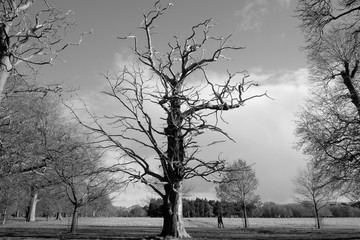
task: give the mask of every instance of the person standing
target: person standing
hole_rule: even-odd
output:
[[[218,228],[222,228],[220,227],[224,228],[224,226],[222,218],[222,214],[220,213],[218,216]]]

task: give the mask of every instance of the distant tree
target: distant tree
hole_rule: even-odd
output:
[[[315,168],[309,163],[306,168],[299,170],[297,176],[293,181],[295,186],[294,193],[295,191],[294,200],[301,203],[308,203],[313,209],[315,216],[316,220],[317,228],[321,228],[320,215],[320,211],[328,205],[330,201],[334,199],[334,193],[328,188],[324,182],[317,173]]]
[[[113,217],[117,217],[118,215],[118,211],[117,207],[112,204],[107,204],[104,209],[99,210],[98,214],[100,215],[98,216]]]
[[[248,215],[247,211],[249,205],[259,201],[259,196],[255,194],[255,190],[257,189],[258,185],[258,180],[255,175],[255,171],[251,169],[251,167],[246,162],[242,160],[238,160],[228,167],[234,170],[226,173],[223,177],[223,183],[220,183],[216,189],[217,195],[220,199],[229,201],[234,202],[240,204],[241,208],[243,212],[244,226],[246,229],[248,226]]]
[[[134,205],[136,206],[132,206],[129,212],[129,216],[132,217],[145,217],[147,214],[143,207],[142,207],[138,205]]]
[[[183,216],[186,217],[191,217],[190,212],[191,214],[191,208],[190,201],[186,199],[183,199]]]
[[[162,217],[163,213],[162,208],[163,207],[162,203],[162,199],[156,198],[158,199],[152,198],[149,203],[147,215],[151,217]]]
[[[28,186],[31,198],[28,210],[28,221],[35,221],[35,213],[39,189],[53,184],[47,180],[51,178],[51,175],[47,175],[49,171],[50,158],[48,150],[53,147],[54,137],[61,125],[62,121],[61,114],[62,112],[56,97],[50,94],[41,97],[38,95],[24,92],[7,98],[1,103],[2,113],[8,118],[8,122],[0,126],[0,159],[1,163],[0,168],[0,181],[4,181],[9,176],[14,176],[9,179],[16,179],[23,187]]]
[[[0,213],[2,216],[2,225],[5,225],[6,221],[7,218],[11,209],[15,205],[16,193],[17,185],[16,187],[17,182],[16,179],[11,179],[15,176],[9,176],[1,180],[0,183],[0,188],[1,192],[0,199]]]
[[[72,220],[70,230],[72,233],[76,233],[76,227],[79,209],[79,208],[108,195],[120,187],[119,182],[113,180],[110,174],[101,170],[100,162],[103,154],[79,134],[79,136],[69,134],[68,136],[61,139],[63,147],[54,151],[51,155],[53,162],[54,171],[59,179],[61,184],[65,191],[67,196],[73,207]]]
[[[213,215],[212,211],[213,213],[213,208],[207,200],[208,199],[205,199],[204,204],[204,212],[205,210],[204,215],[204,217],[211,217]]]
[[[225,170],[224,160],[219,157],[205,161],[198,156],[198,152],[203,145],[199,143],[197,137],[208,131],[221,134],[228,139],[232,140],[219,126],[215,120],[221,120],[223,112],[239,108],[252,99],[267,95],[263,94],[245,96],[248,90],[258,84],[248,80],[246,72],[227,73],[222,81],[211,79],[207,72],[206,68],[221,59],[227,59],[224,55],[226,51],[236,51],[244,48],[231,45],[230,41],[231,35],[224,37],[214,37],[210,35],[210,30],[213,25],[211,18],[191,27],[190,34],[181,39],[175,35],[173,43],[156,45],[154,32],[158,20],[167,12],[172,3],[163,8],[158,0],[152,10],[143,14],[143,20],[140,29],[144,34],[144,44],[134,35],[118,38],[133,40],[133,52],[139,63],[129,67],[125,66],[120,72],[112,75],[104,75],[111,88],[105,93],[120,104],[121,113],[105,117],[101,123],[98,117],[94,117],[92,123],[87,124],[79,119],[81,123],[94,132],[101,135],[102,143],[122,151],[129,162],[118,168],[129,175],[131,179],[147,184],[151,188],[163,199],[164,208],[164,218],[161,236],[182,237],[190,237],[184,227],[182,216],[182,189],[183,181],[196,177],[211,181],[216,177],[218,173]],[[113,129],[109,131],[101,124],[105,121],[113,125]],[[220,141],[211,139],[208,147]],[[152,155],[159,164],[150,164],[153,159]],[[156,108],[163,114],[154,114]],[[193,82],[192,75],[198,80]],[[148,149],[145,155],[143,149]]]
[[[216,201],[214,205],[213,212],[215,216],[218,216],[223,213],[222,206],[220,201]]]
[[[124,207],[117,207],[117,217],[128,217],[129,215],[128,209]]]
[[[96,217],[96,214],[101,211],[105,209],[110,205],[112,204],[112,201],[109,195],[104,195],[89,203],[87,207],[91,211],[91,215],[92,217]]]

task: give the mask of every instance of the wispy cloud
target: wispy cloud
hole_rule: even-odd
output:
[[[247,2],[243,8],[239,10],[235,11],[235,17],[238,18],[240,22],[239,29],[244,31],[255,30],[259,31],[261,27],[263,24],[263,17],[269,13],[269,12],[266,7],[266,1],[260,0],[256,0],[258,1],[251,1]]]
[[[279,4],[281,8],[289,8],[292,0],[278,0],[274,1],[258,0],[250,0],[245,2],[244,6],[240,9],[235,11],[234,15],[237,20],[238,18],[239,24],[239,30],[245,31],[249,31],[253,30],[258,31],[263,27],[265,21],[265,17],[269,14],[275,9],[279,8]]]
[[[277,0],[277,1],[281,6],[281,7],[285,8],[289,8],[290,6],[291,0]]]

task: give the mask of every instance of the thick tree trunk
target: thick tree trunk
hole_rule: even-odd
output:
[[[34,187],[32,187],[31,190],[31,202],[29,207],[29,211],[27,217],[27,221],[30,222],[35,222],[36,220],[36,207],[39,200],[38,197],[38,189]]]
[[[360,116],[360,97],[358,92],[356,88],[355,87],[354,82],[356,82],[355,77],[356,72],[357,74],[359,62],[357,61],[353,70],[350,72],[349,66],[349,62],[345,62],[344,64],[345,70],[341,72],[341,77],[342,75],[344,85],[346,86],[348,90],[350,95],[351,101],[356,108],[358,113],[359,118]]]
[[[74,205],[74,209],[73,212],[71,225],[70,232],[72,233],[76,233],[77,222],[78,216],[78,206],[76,205]]]
[[[56,217],[55,221],[56,220],[62,221],[62,217],[61,212],[57,212]]]
[[[181,182],[176,182],[172,188],[168,183],[165,187],[166,196],[164,197],[163,210],[163,215],[164,219],[163,224],[163,228],[160,236],[164,237],[185,238],[190,238],[190,235],[186,231],[184,224],[182,212],[182,203]]]

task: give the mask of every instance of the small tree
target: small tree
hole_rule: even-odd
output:
[[[312,164],[308,164],[306,168],[299,170],[297,176],[293,181],[295,186],[294,193],[295,191],[294,200],[300,203],[304,203],[308,204],[313,208],[316,221],[317,228],[321,228],[321,224],[320,220],[321,210],[327,206],[330,200],[334,199],[334,193],[326,186],[325,182],[321,179],[316,170]]]
[[[62,148],[52,152],[54,170],[70,202],[73,206],[73,211],[70,232],[75,234],[76,230],[79,208],[97,200],[103,199],[118,188],[120,186],[118,182],[114,181],[110,174],[100,170],[101,153],[89,143],[74,136],[68,137],[62,140],[64,144]]]
[[[251,169],[251,167],[244,161],[240,159],[229,166],[232,171],[226,173],[223,177],[222,181],[216,189],[217,195],[222,201],[227,201],[236,203],[240,204],[242,210],[244,222],[244,227],[247,228],[248,226],[248,207],[255,204],[259,201],[259,196],[255,194],[255,190],[257,189],[258,185],[258,180],[255,175],[255,171]]]

